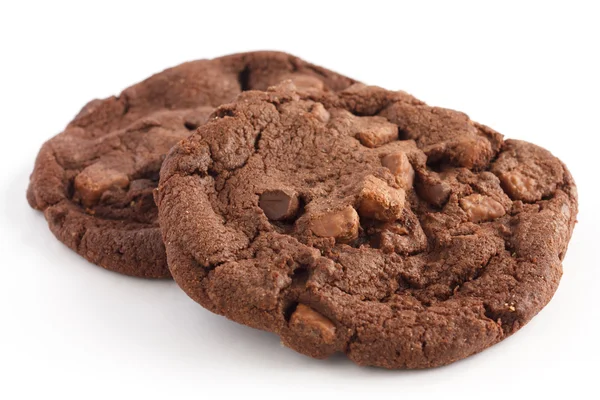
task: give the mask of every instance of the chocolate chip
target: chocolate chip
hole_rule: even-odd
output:
[[[297,193],[289,189],[277,189],[275,190],[269,190],[262,193],[259,199],[259,206],[270,220],[278,221],[293,218],[296,214],[299,208],[299,201]]]
[[[293,329],[302,332],[307,335],[320,338],[324,343],[331,344],[336,340],[336,327],[330,320],[311,308],[303,304],[298,304],[297,308],[291,316],[289,325]]]
[[[376,219],[382,221],[392,221],[398,219],[402,215],[405,199],[405,193],[403,189],[398,189],[388,186],[386,182],[372,176],[368,176],[365,180],[358,199],[358,213],[363,217]]]
[[[96,204],[100,199],[104,192],[112,188],[124,188],[128,186],[129,182],[128,176],[124,173],[109,168],[100,163],[96,163],[87,167],[76,176],[74,183],[75,191],[77,196],[85,207],[90,207]]]
[[[363,145],[370,148],[375,148],[399,139],[398,130],[397,126],[380,117],[360,117],[357,121],[359,128],[359,132],[357,133],[357,137],[361,143]]]
[[[513,199],[528,201],[535,201],[541,199],[541,194],[537,187],[537,184],[535,180],[525,175],[520,170],[514,170],[500,174],[499,178],[502,184],[502,186],[509,196]]]
[[[419,171],[419,178],[417,182],[416,189],[418,195],[431,204],[438,207],[443,206],[448,200],[452,191],[451,187],[447,182],[443,181],[437,173],[429,171]]]
[[[315,116],[318,120],[324,123],[327,123],[330,119],[330,114],[321,103],[315,103],[311,109],[311,114]]]
[[[437,206],[442,206],[447,202],[451,192],[450,186],[444,182],[442,182],[429,186],[424,186],[421,192],[421,196],[430,203]]]
[[[467,214],[469,220],[475,223],[489,221],[505,215],[504,207],[497,201],[490,197],[477,194],[473,194],[460,199],[460,205]]]
[[[389,169],[392,174],[394,175],[399,186],[406,190],[412,189],[415,173],[413,168],[404,152],[398,151],[384,156],[381,161],[383,166]]]
[[[565,173],[563,165],[548,151],[530,143],[514,140],[507,140],[502,151],[492,165],[491,170],[500,180],[502,187],[512,200],[520,200],[527,203],[535,202],[551,196],[560,184],[564,182]]]
[[[291,80],[298,89],[302,90],[313,89],[322,90],[324,89],[324,85],[323,81],[316,77],[310,75],[302,74],[293,74],[286,77],[286,78]]]
[[[334,237],[337,241],[344,242],[350,241],[356,239],[358,235],[359,221],[359,217],[356,211],[352,206],[349,205],[340,210],[330,211],[316,212],[312,214],[310,220],[311,230],[316,236],[323,237]]]

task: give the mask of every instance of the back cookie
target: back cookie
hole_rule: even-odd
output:
[[[152,193],[158,182],[160,168],[166,153],[178,141],[187,137],[205,122],[215,107],[232,100],[242,91],[253,89],[263,90],[285,79],[290,79],[306,90],[343,90],[355,81],[287,54],[275,52],[253,52],[185,63],[157,74],[125,90],[117,97],[91,101],[79,113],[64,131],[44,144],[36,160],[26,198],[32,207],[44,212],[50,228],[57,238],[86,259],[107,269],[134,276],[153,278],[169,277],[165,252],[157,222],[157,212]]]

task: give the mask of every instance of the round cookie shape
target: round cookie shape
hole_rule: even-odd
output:
[[[555,292],[562,272],[561,264],[575,223],[577,204],[575,185],[565,166],[548,152],[532,144],[504,139],[500,134],[458,112],[429,106],[405,93],[356,84],[340,92],[298,91],[292,82],[285,82],[264,92],[246,91],[233,103],[217,108],[214,119],[171,149],[163,165],[156,197],[170,270],[179,287],[204,307],[237,322],[278,334],[285,345],[308,356],[324,358],[341,351],[357,364],[393,368],[424,368],[444,365],[481,351],[517,331],[545,306]],[[537,180],[521,186],[511,173]]]
[[[233,100],[243,90],[264,89],[283,80],[291,79],[305,92],[320,90],[338,91],[352,85],[355,81],[287,54],[276,52],[249,52],[214,59],[188,62],[166,70],[124,90],[118,97],[92,101],[85,106],[63,132],[46,142],[38,154],[26,197],[33,208],[43,211],[51,230],[58,239],[91,262],[110,270],[133,276],[152,278],[170,277],[157,218],[157,210],[153,197],[163,159],[171,146],[188,136],[206,121],[217,106]]]

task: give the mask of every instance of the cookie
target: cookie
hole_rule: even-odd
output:
[[[575,223],[578,202],[574,182],[566,167],[546,150],[524,141],[504,140],[500,134],[456,111],[430,106],[405,93],[357,84],[339,93],[299,92],[289,81],[266,92],[245,92],[233,103],[217,108],[214,119],[171,150],[163,166],[156,198],[170,269],[179,286],[205,308],[248,326],[277,333],[285,345],[308,356],[324,358],[341,351],[357,364],[393,368],[423,368],[445,365],[485,349],[517,331],[545,306],[555,292],[562,272],[561,264]]]
[[[91,101],[83,108],[66,129],[43,145],[36,160],[27,194],[28,202],[34,208],[43,211],[51,230],[58,239],[91,262],[110,270],[129,275],[152,278],[169,277],[165,251],[158,227],[157,212],[152,193],[158,182],[160,168],[165,155],[176,142],[188,136],[204,123],[215,107],[234,99],[240,92],[251,89],[264,89],[282,80],[290,79],[306,91],[344,89],[355,81],[287,54],[275,52],[250,52],[208,60],[193,61],[168,69],[126,89],[117,97]]]

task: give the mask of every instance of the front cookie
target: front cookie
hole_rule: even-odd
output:
[[[152,278],[169,277],[164,247],[158,227],[157,212],[152,193],[157,184],[162,161],[171,146],[190,135],[196,128],[204,123],[214,108],[233,99],[243,90],[264,89],[284,79],[292,79],[306,91],[326,89],[340,90],[352,84],[353,80],[308,63],[289,54],[273,52],[253,52],[185,63],[157,74],[123,91],[119,97],[93,101],[86,105],[64,131],[44,144],[38,156],[30,181],[27,197],[31,206],[44,212],[50,228],[57,238],[90,261],[108,269],[129,275]]]
[[[406,94],[357,84],[337,94],[320,92],[298,93],[292,83],[285,83],[266,92],[246,92],[234,103],[217,108],[214,119],[171,150],[163,166],[157,197],[162,232],[165,240],[170,269],[177,283],[201,305],[240,323],[279,334],[285,345],[317,359],[342,351],[358,364],[395,368],[424,368],[447,364],[483,350],[518,330],[551,299],[562,273],[561,263],[575,222],[577,203],[574,182],[562,163],[545,150],[525,142],[504,140],[500,134],[456,111],[432,107]]]

